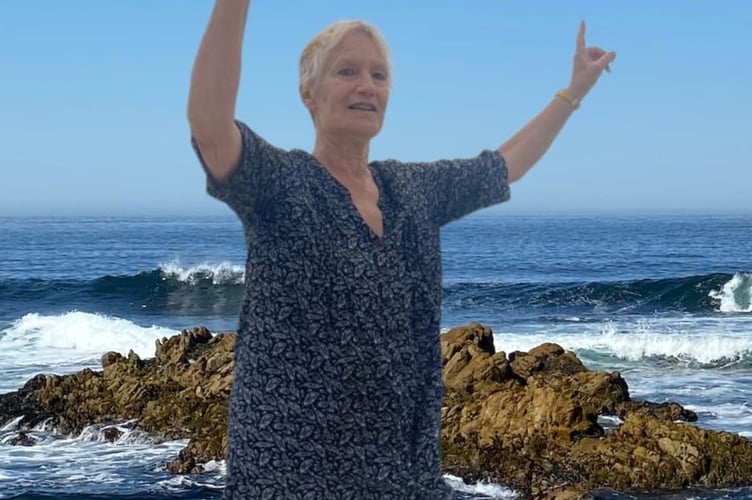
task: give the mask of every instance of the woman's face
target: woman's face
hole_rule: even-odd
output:
[[[369,140],[380,131],[383,121],[389,95],[388,63],[385,57],[367,34],[355,31],[345,36],[342,40],[332,51],[325,65],[318,85],[303,94],[303,100],[314,116],[317,133],[332,134],[339,136],[350,136]]]

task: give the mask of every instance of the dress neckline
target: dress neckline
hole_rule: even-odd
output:
[[[374,166],[374,162],[369,162],[367,166],[378,191],[378,197],[377,206],[381,216],[382,234],[377,233],[374,229],[365,219],[358,209],[353,200],[350,190],[330,173],[326,168],[317,158],[306,150],[293,150],[303,154],[314,168],[320,171],[328,183],[336,187],[347,200],[350,212],[359,222],[361,226],[367,230],[369,236],[380,243],[384,241],[388,231],[388,226],[384,200],[384,189],[378,171]]]

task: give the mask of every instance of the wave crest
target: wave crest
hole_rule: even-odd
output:
[[[708,296],[716,301],[720,311],[726,313],[747,313],[752,312],[752,273],[737,273],[718,290],[711,290]]]
[[[752,273],[739,272],[734,275],[719,273],[695,276],[625,281],[578,283],[454,283],[445,288],[445,305],[453,309],[491,308],[497,311],[512,310],[518,312],[522,310],[545,311],[545,314],[571,318],[590,313],[622,313],[651,314],[657,312],[704,313],[721,312],[752,312]]]
[[[243,284],[244,278],[244,267],[227,262],[221,262],[217,264],[207,263],[203,263],[186,267],[182,266],[179,262],[174,261],[160,265],[159,269],[166,279],[173,279],[191,285],[195,285],[203,281],[208,281],[217,286],[224,285],[239,285]]]

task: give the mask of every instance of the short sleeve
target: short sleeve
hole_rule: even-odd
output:
[[[223,182],[218,182],[209,173],[196,141],[192,139],[192,145],[207,176],[207,193],[217,199],[226,203],[240,218],[244,223],[253,220],[256,214],[273,198],[276,188],[280,165],[286,161],[287,152],[270,144],[258,135],[243,122],[236,120],[236,124],[241,134],[242,150],[238,165],[228,179]]]
[[[507,178],[508,174],[505,161],[499,150],[485,150],[477,156],[465,159],[442,160],[429,163],[411,163],[405,165],[414,184],[415,194],[425,199],[429,216],[439,227],[481,209],[509,200],[510,190]]]

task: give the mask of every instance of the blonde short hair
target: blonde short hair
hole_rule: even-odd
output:
[[[331,52],[341,41],[347,35],[352,32],[357,31],[364,33],[370,37],[387,62],[387,83],[390,88],[392,82],[391,73],[391,66],[388,46],[382,36],[376,28],[365,21],[357,20],[342,20],[334,23],[324,29],[311,39],[301,54],[299,66],[300,87],[311,89],[315,87],[320,80],[322,72]]]

